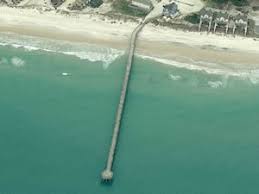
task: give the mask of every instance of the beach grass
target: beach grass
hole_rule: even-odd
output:
[[[125,0],[116,0],[113,4],[113,6],[114,10],[119,12],[120,13],[132,16],[138,17],[142,17],[146,16],[147,13],[146,12],[139,9],[135,9],[130,6],[130,2]]]

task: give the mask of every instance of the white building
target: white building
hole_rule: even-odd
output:
[[[235,24],[235,25],[234,27],[233,32],[234,34],[237,27],[238,29],[238,27],[242,29],[243,31],[244,29],[244,34],[247,35],[248,25],[248,20],[247,16],[239,14],[237,16],[236,15],[234,20]]]
[[[204,9],[202,10],[201,11],[200,16],[199,31],[201,30],[201,27],[203,23],[207,23],[209,24],[208,27],[208,32],[210,32],[211,27],[213,18],[213,14],[212,10],[208,9],[209,10]]]

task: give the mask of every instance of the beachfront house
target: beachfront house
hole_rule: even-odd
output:
[[[148,12],[153,9],[153,6],[151,1],[149,0],[131,0],[131,7],[132,7],[143,10],[144,11]]]
[[[230,16],[228,24],[229,29],[234,29],[236,25],[233,17],[234,16]]]
[[[233,35],[235,32],[236,28],[241,28],[239,29],[244,30],[245,37],[247,35],[248,25],[248,19],[246,15],[239,14],[235,16],[234,19],[235,25],[233,29]]]
[[[178,5],[174,2],[163,6],[163,15],[167,17],[171,17],[173,18],[177,15],[179,10],[178,9]]]
[[[202,9],[200,13],[200,18],[199,29],[200,32],[201,28],[201,27],[203,23],[208,23],[208,32],[210,32],[211,27],[213,19],[213,11],[210,9]]]
[[[229,19],[229,14],[228,16],[227,12],[217,12],[215,16],[214,25],[214,33],[215,33],[218,26],[222,26],[226,28],[226,33],[227,33],[229,26],[228,27]]]
[[[229,30],[229,29],[233,29],[233,35],[235,32],[237,28],[238,30],[238,28],[244,31],[244,34],[247,35],[248,27],[248,19],[247,15],[243,14],[240,12],[232,12],[228,13],[227,11],[223,12],[218,9],[209,8],[205,8],[200,11],[200,17],[199,30],[200,32],[203,23],[207,23],[209,24],[208,31],[210,31],[210,29],[213,23],[214,23],[214,34],[218,28],[222,27],[221,28],[225,29],[225,33],[227,34]]]

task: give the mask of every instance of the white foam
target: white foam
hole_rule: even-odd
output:
[[[54,52],[61,53],[67,55],[72,55],[79,58],[83,60],[88,60],[92,62],[101,62],[104,69],[107,69],[112,62],[124,54],[124,51],[120,51],[115,49],[107,48],[102,48],[87,44],[80,44],[62,41],[56,41],[42,38],[42,39],[37,38],[28,36],[19,35],[17,39],[17,34],[5,33],[1,33],[0,40],[0,45],[5,46],[12,46],[16,48],[23,48],[29,51],[39,50],[43,50],[47,52]],[[166,64],[181,68],[192,70],[205,72],[209,74],[223,75],[228,78],[230,76],[234,76],[249,80],[254,84],[259,83],[259,70],[247,71],[249,70],[235,70],[231,69],[221,68],[219,64],[200,61],[193,61],[191,58],[189,63],[178,62],[176,61],[165,59],[147,56],[139,56],[145,59],[148,59],[156,61],[160,63]],[[181,79],[175,75],[169,77],[174,80]],[[225,83],[223,81],[223,86]]]
[[[225,88],[227,86],[229,77],[228,75],[224,75],[222,81],[222,82],[223,85],[221,85]]]
[[[23,48],[29,51],[35,50],[39,50],[39,48],[32,46],[23,45],[19,44],[11,43],[4,42],[0,42],[0,46],[11,46],[15,48]]]
[[[183,68],[190,70],[194,70],[206,72],[206,73],[210,74],[225,75],[237,76],[240,74],[237,72],[231,71],[227,71],[222,69],[212,68],[201,66],[193,64],[186,63],[174,61],[172,60],[159,58],[146,56],[140,56],[145,59],[150,59],[156,61],[160,63],[171,65],[176,67]]]
[[[259,70],[252,70],[249,75],[248,78],[252,84],[258,84],[259,82]]]
[[[65,76],[71,76],[73,74],[65,72],[64,72],[60,75]]]
[[[177,75],[169,74],[170,78],[175,81],[176,81],[182,78],[180,77],[182,76]]]
[[[0,46],[11,46],[15,48],[22,48],[28,51],[42,50],[48,52],[52,52],[61,53],[67,55],[71,55],[79,58],[83,60],[88,60],[92,62],[101,62],[104,69],[107,69],[112,62],[125,53],[115,49],[107,48],[103,48],[92,45],[86,44],[73,43],[64,41],[56,41],[48,39],[41,39],[33,37],[20,35],[19,36],[15,35],[11,33],[3,33],[0,37]]]
[[[0,42],[0,46],[5,46],[9,44]]]
[[[25,65],[25,61],[22,59],[18,57],[12,57],[11,59],[11,63],[16,67],[23,67]]]
[[[196,62],[184,63],[171,60],[147,56],[139,56],[145,59],[154,60],[154,61],[165,64],[174,66],[175,67],[182,68],[190,70],[201,71],[209,74],[220,75],[224,76],[223,85],[224,88],[228,80],[229,76],[236,77],[246,80],[251,80],[249,81],[253,84],[259,84],[259,69],[249,70],[237,70],[222,68],[217,68],[217,64],[209,65],[213,67],[204,66],[205,63],[206,65],[206,62],[200,62],[204,64],[202,65],[198,65],[201,63]]]
[[[86,59],[92,62],[102,62],[103,64],[103,68],[106,69],[108,68],[110,64],[114,61],[120,56],[124,53],[119,51],[118,51],[114,49],[111,49],[104,52],[93,51],[77,52],[60,52],[67,55],[72,55],[77,57],[81,59]]]
[[[31,46],[27,46],[15,44],[11,44],[10,46],[17,48],[23,48],[29,51],[42,50],[46,51],[47,52],[52,52],[61,53],[67,55],[71,55],[79,58],[83,60],[87,60],[93,62],[102,62],[104,70],[105,69],[107,69],[111,63],[117,59],[118,57],[123,55],[123,53],[124,52],[113,49],[109,49],[112,51],[103,52],[95,51],[96,52],[90,51],[84,51],[86,52],[78,51],[63,51],[59,50],[44,49],[37,47]],[[4,44],[7,45],[9,44]]]
[[[41,49],[33,46],[24,46],[22,47],[29,51],[39,50]]]
[[[220,81],[208,81],[208,85],[212,88],[216,88],[223,87],[223,83]]]

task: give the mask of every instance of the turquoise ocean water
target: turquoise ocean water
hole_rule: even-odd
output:
[[[259,86],[256,82],[245,78],[208,74],[204,72],[179,68],[137,57],[134,64],[114,168],[114,182],[110,185],[103,185],[100,181],[100,173],[104,168],[111,138],[113,123],[123,77],[126,59],[123,53],[108,49],[78,45],[73,46],[74,52],[71,51],[71,45],[67,43],[53,43],[51,51],[49,42],[45,40],[44,50],[38,50],[34,47],[23,48],[18,45],[11,46],[3,43],[0,47],[0,175],[0,193],[25,194],[102,194],[106,193],[121,194],[257,194],[259,190],[259,117]],[[1,35],[2,41],[7,40],[6,35]],[[41,43],[31,40],[35,46]],[[20,37],[19,41],[26,42],[27,40]],[[65,71],[71,76],[62,76]]]

